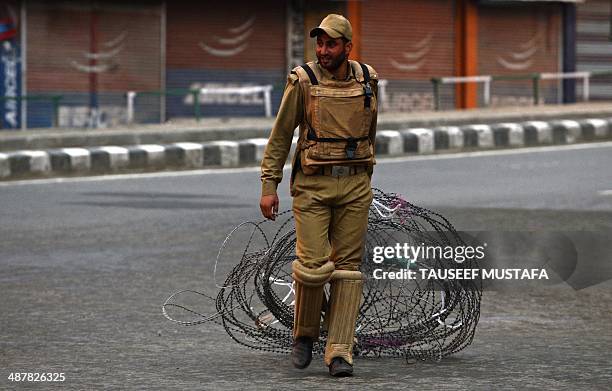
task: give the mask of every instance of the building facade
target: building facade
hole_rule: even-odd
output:
[[[160,122],[194,116],[259,116],[264,114],[264,97],[260,94],[198,94],[198,89],[258,86],[272,86],[272,108],[278,108],[288,70],[314,58],[314,44],[307,32],[329,12],[342,13],[350,19],[354,28],[354,58],[374,66],[386,83],[383,89],[382,109],[389,111],[431,110],[435,104],[431,78],[449,76],[502,75],[513,76],[544,72],[555,73],[597,65],[598,69],[612,68],[610,56],[590,53],[609,46],[611,42],[592,35],[603,31],[601,24],[594,27],[593,18],[604,24],[604,0],[576,5],[572,2],[470,0],[276,0],[211,2],[142,0],[129,2],[111,1],[68,1],[12,0],[0,2],[0,37],[2,41],[1,84],[4,91],[1,112],[3,129],[52,126],[111,126],[126,122],[131,111],[135,122]],[[490,93],[490,105],[533,105],[533,88],[529,79],[493,83]],[[483,104],[482,84],[443,84],[440,90],[443,108],[476,107]],[[563,89],[559,81],[543,83],[540,100],[546,102],[563,101]],[[578,22],[578,33],[572,36],[570,28],[572,9]],[[572,65],[567,56],[577,44],[578,56]],[[575,40],[597,40],[597,49]],[[129,90],[134,93],[130,110],[127,97]]]

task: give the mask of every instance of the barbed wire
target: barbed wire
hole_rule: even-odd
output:
[[[361,268],[364,278],[363,298],[356,326],[354,354],[358,356],[391,356],[409,359],[438,360],[463,349],[472,342],[479,318],[482,289],[480,280],[440,279],[375,278],[375,268],[380,272],[399,272],[403,270],[477,268],[476,260],[472,258],[460,264],[445,257],[420,257],[411,261],[401,257],[384,257],[383,261],[373,259],[375,248],[404,243],[410,246],[461,246],[465,243],[449,221],[440,214],[410,203],[396,194],[373,189],[374,199],[370,209],[364,259]],[[291,275],[291,262],[296,259],[295,251],[296,239],[292,215],[286,211],[279,214],[275,221],[245,222],[234,228],[226,238],[218,253],[214,268],[214,280],[218,291],[216,298],[194,290],[182,290],[174,293],[162,304],[162,312],[166,318],[180,325],[191,326],[213,322],[222,326],[230,337],[239,344],[258,350],[281,353],[290,353],[292,343],[294,291]],[[232,237],[240,228],[250,227],[241,259],[231,270],[221,286],[216,283],[217,266]],[[178,297],[191,294],[214,303],[216,312],[209,316],[178,302]],[[323,354],[327,336],[324,323],[319,341],[314,344],[313,352]],[[194,316],[193,320],[179,320],[168,314],[172,308]]]

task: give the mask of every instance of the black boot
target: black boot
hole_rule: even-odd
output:
[[[309,366],[311,362],[312,358],[312,351],[313,343],[312,338],[308,337],[299,337],[293,342],[292,357],[292,362],[294,366],[299,369],[303,369]]]
[[[338,377],[347,377],[353,375],[353,366],[344,359],[340,357],[335,357],[331,362],[329,366],[329,372],[331,376]]]

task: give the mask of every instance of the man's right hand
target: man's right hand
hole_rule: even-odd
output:
[[[273,220],[275,220],[279,207],[279,200],[278,195],[275,194],[271,195],[265,195],[261,197],[260,202],[260,208],[262,213],[264,217]]]

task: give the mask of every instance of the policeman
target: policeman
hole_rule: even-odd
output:
[[[293,69],[289,76],[277,117],[266,148],[261,167],[262,193],[260,205],[263,216],[273,220],[280,204],[275,190],[282,177],[282,170],[291,146],[294,130],[299,125],[298,146],[292,160],[291,191],[297,238],[296,252],[298,259],[292,263],[295,297],[292,361],[296,368],[305,368],[311,363],[313,342],[318,340],[324,299],[324,285],[330,282],[330,295],[325,311],[325,322],[328,333],[324,359],[332,376],[351,376],[353,372],[352,352],[356,320],[358,315],[362,293],[362,278],[360,268],[372,194],[370,180],[374,163],[374,147],[377,113],[377,74],[371,66],[347,59],[352,48],[352,27],[345,17],[331,13],[310,34],[316,41],[317,62],[311,62]]]

